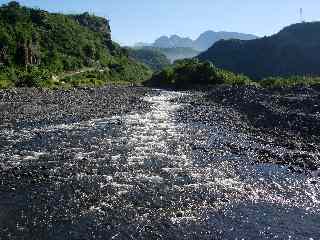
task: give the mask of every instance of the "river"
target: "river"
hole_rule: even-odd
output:
[[[309,174],[293,173],[287,166],[256,163],[257,154],[255,149],[244,154],[230,151],[226,146],[235,145],[248,146],[252,149],[265,147],[244,132],[226,128],[218,123],[207,125],[198,121],[179,121],[179,110],[187,106],[174,100],[190,93],[159,91],[143,99],[151,104],[151,110],[144,113],[136,113],[69,124],[32,127],[6,131],[7,144],[0,153],[2,174],[0,187],[0,239],[300,239],[315,240],[320,238],[320,183],[318,177]]]

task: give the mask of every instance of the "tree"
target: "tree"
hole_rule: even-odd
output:
[[[13,8],[17,9],[20,8],[20,4],[19,3],[15,1],[12,1],[10,2],[6,5],[10,8],[11,8],[15,9]]]

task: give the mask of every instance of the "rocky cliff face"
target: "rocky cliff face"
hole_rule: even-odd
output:
[[[26,41],[26,42],[18,44],[17,55],[17,56],[22,64],[25,66],[35,65],[39,65],[41,63],[40,59],[40,51],[39,46],[38,44],[31,41]]]
[[[111,30],[109,22],[109,20],[104,18],[91,15],[87,12],[84,13],[80,15],[76,15],[72,16],[80,25],[87,27],[93,31],[101,33],[105,36],[106,40],[111,41]]]
[[[0,65],[3,65],[7,63],[8,61],[9,56],[8,55],[8,47],[3,46],[1,47],[0,48]]]

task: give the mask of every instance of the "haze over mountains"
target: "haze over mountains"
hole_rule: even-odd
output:
[[[135,46],[137,47],[150,46],[158,48],[192,48],[196,50],[201,52],[206,50],[210,47],[216,42],[223,39],[227,40],[231,39],[250,40],[258,38],[257,36],[250,34],[223,31],[219,32],[211,31],[206,31],[199,36],[195,41],[190,38],[186,37],[181,37],[177,35],[173,35],[169,37],[167,36],[162,36],[154,41],[156,42],[150,44],[146,43],[137,43]]]
[[[166,48],[162,48],[149,46],[145,46],[143,47],[139,47],[133,48],[134,50],[144,52],[144,51],[148,51],[151,52],[151,51],[155,52],[154,55],[154,56],[158,55],[159,51],[162,54],[172,63],[177,60],[183,59],[187,59],[192,58],[198,56],[201,52],[189,47],[182,47]]]

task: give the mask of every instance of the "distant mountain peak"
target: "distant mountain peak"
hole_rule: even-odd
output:
[[[172,34],[170,38],[179,38],[181,37],[176,34],[173,34],[173,36]]]
[[[162,36],[155,40],[155,41],[151,46],[159,48],[192,48],[198,51],[205,51],[210,47],[216,42],[223,39],[232,39],[249,40],[259,38],[255,35],[233,32],[229,32],[223,31],[217,32],[209,30],[202,33],[196,40],[192,40],[191,38],[187,37],[181,37],[176,34],[169,36]]]
[[[185,47],[192,48],[193,46],[193,40],[187,37],[183,38],[175,34],[169,37],[167,36],[162,36],[155,41],[153,45],[153,47],[162,48],[168,48]]]

